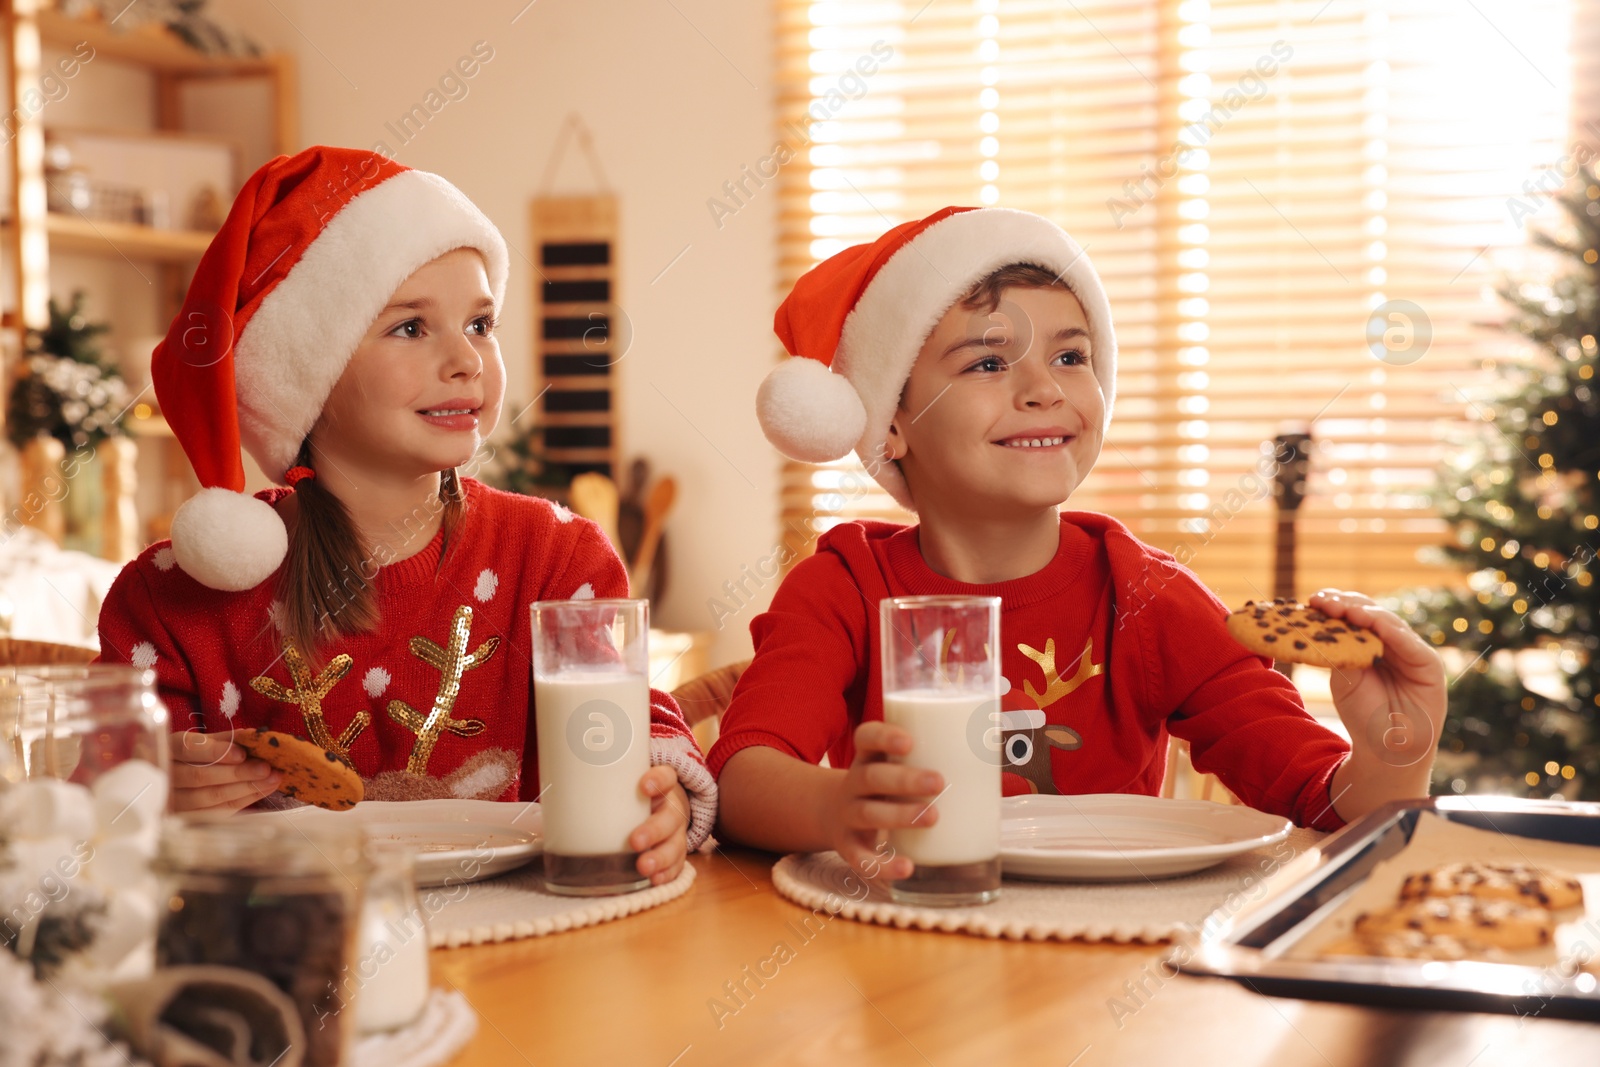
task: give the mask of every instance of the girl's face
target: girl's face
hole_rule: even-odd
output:
[[[311,433],[315,449],[346,477],[357,481],[354,470],[413,479],[467,463],[497,424],[504,396],[505,372],[494,330],[493,302],[482,257],[471,249],[456,249],[429,262],[410,275],[390,299],[352,355]]]

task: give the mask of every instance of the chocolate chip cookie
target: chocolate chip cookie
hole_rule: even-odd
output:
[[[1400,901],[1413,901],[1427,898],[1465,895],[1487,900],[1507,900],[1557,910],[1581,905],[1583,901],[1582,889],[1577,879],[1564,872],[1542,869],[1519,863],[1462,862],[1408,875],[1400,891]]]
[[[233,731],[232,741],[254,757],[266,762],[282,774],[281,792],[290,797],[330,810],[344,810],[354,807],[363,797],[363,783],[358,773],[335,753],[325,750],[311,742],[285,733],[244,728]]]
[[[1341,669],[1367,668],[1383,654],[1383,642],[1371,631],[1291,600],[1278,599],[1270,602],[1251,601],[1227,618],[1227,627],[1231,635],[1247,649],[1278,661]]]
[[[1359,916],[1354,923],[1354,936],[1367,939],[1411,931],[1425,935],[1450,937],[1466,944],[1512,950],[1529,949],[1551,944],[1555,922],[1547,909],[1507,900],[1484,900],[1469,896],[1425,898]]]

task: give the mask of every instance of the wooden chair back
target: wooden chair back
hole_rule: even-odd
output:
[[[39,665],[70,665],[89,664],[99,655],[93,648],[26,639],[0,638],[0,666]]]
[[[726,665],[703,674],[680,685],[671,694],[677,702],[703,751],[708,750],[718,735],[721,716],[728,706],[738,680],[750,663],[748,659]]]

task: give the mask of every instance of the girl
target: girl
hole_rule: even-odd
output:
[[[498,492],[459,474],[500,418],[506,378],[494,331],[507,277],[507,246],[491,222],[447,181],[369,153],[318,146],[268,163],[249,179],[197,269],[186,300],[152,362],[160,404],[204,488],[173,517],[171,542],[155,544],[122,571],[101,611],[102,658],[154,669],[175,723],[194,727],[173,735],[173,807],[238,810],[275,792],[277,777],[228,741],[234,727],[273,729],[305,737],[349,761],[365,780],[367,799],[469,798],[533,801],[538,794],[531,681],[529,604],[542,599],[627,596],[626,572],[598,527],[545,500]],[[715,787],[672,699],[652,691],[651,769],[640,782],[654,809],[630,840],[641,872],[659,884],[677,877],[687,850],[703,842],[714,819]],[[245,496],[240,443],[281,487]]]

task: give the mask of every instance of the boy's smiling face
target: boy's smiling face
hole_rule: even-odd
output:
[[[956,304],[943,317],[922,346],[888,433],[887,457],[898,460],[919,512],[939,514],[954,508],[981,508],[987,517],[1023,514],[1063,503],[1088,474],[1100,452],[1105,414],[1104,399],[1093,369],[1089,325],[1079,300],[1064,287],[1004,289],[998,308],[991,312]]]

